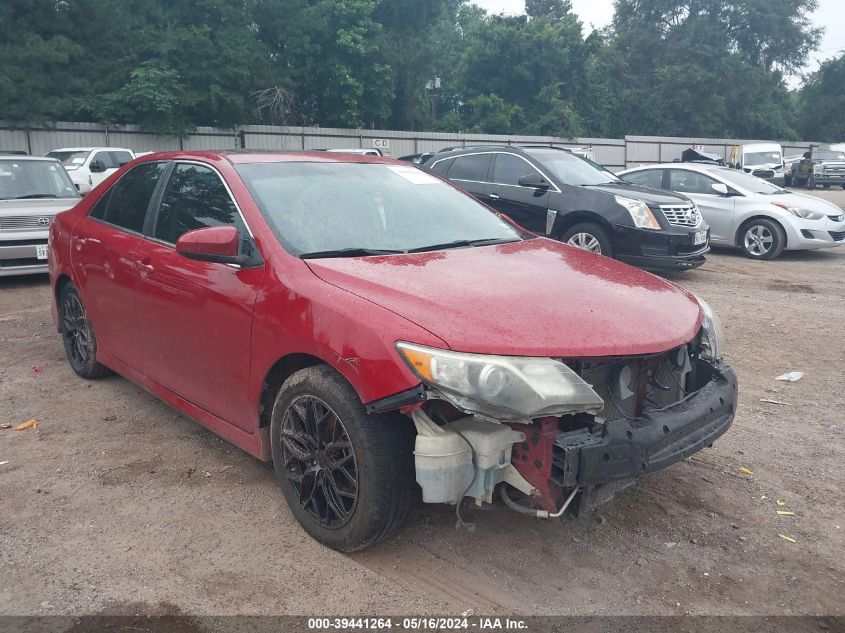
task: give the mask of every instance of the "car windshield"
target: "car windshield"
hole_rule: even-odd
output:
[[[745,166],[780,166],[782,163],[782,156],[780,152],[774,151],[772,152],[753,152],[745,154]]]
[[[524,236],[510,224],[466,194],[413,166],[384,164],[287,162],[242,164],[237,169],[282,244],[289,252],[300,257],[347,256],[430,250],[445,248],[517,241]]]
[[[91,152],[88,150],[74,150],[70,151],[52,151],[47,153],[46,156],[59,160],[67,169],[75,169],[82,165]]]
[[[845,152],[813,152],[812,157],[813,160],[831,161],[845,161]]]
[[[622,181],[617,176],[591,160],[565,151],[549,149],[525,148],[526,152],[537,159],[549,171],[557,178],[568,185],[581,186],[589,186],[618,183]]]
[[[774,184],[738,170],[727,168],[722,168],[712,172],[723,180],[730,184],[745,190],[755,193],[771,195],[785,192],[784,190]]]
[[[0,159],[0,199],[55,198],[78,198],[78,193],[64,168],[58,162],[51,160],[26,160]]]

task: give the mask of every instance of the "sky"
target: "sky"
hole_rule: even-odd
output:
[[[814,55],[812,61],[803,72],[811,72],[817,68],[820,61],[836,56],[841,50],[845,50],[845,9],[843,0],[819,0],[819,6],[812,19],[815,26],[825,27],[825,32],[819,49]],[[572,0],[573,9],[578,15],[585,26],[585,35],[594,28],[601,28],[609,24],[613,16],[613,0]],[[524,11],[524,0],[473,0],[474,3],[493,13],[517,14]],[[788,80],[790,87],[798,87],[801,82],[800,76]]]

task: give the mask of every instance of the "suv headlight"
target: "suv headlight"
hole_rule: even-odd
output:
[[[774,203],[775,205],[784,209],[800,218],[811,220],[819,220],[824,218],[825,214],[802,208],[793,206],[783,203]]]
[[[626,208],[630,215],[636,227],[641,228],[657,230],[661,229],[660,225],[649,207],[643,201],[617,195],[614,196],[617,203]]]
[[[551,358],[499,356],[463,353],[426,347],[399,341],[396,345],[397,350],[411,368],[423,381],[460,410],[496,420],[512,420],[584,412],[596,414],[604,407],[604,402],[586,382],[565,364]]]
[[[718,361],[722,356],[721,344],[724,339],[724,331],[720,319],[706,301],[696,296],[704,315],[702,326],[702,334],[701,345],[699,356],[703,359],[712,362]]]

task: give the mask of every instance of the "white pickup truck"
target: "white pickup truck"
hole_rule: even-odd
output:
[[[77,147],[75,148],[61,148],[50,151],[46,156],[58,159],[66,169],[78,191],[84,195],[122,166],[136,158],[136,154],[131,149],[110,147]]]

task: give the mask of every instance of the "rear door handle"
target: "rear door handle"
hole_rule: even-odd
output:
[[[492,193],[488,196],[492,199],[495,200],[499,200],[500,198],[500,196],[498,194]]]

